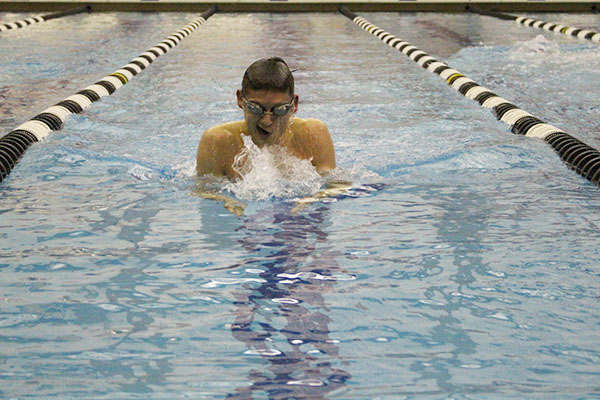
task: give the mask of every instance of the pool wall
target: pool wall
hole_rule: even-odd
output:
[[[402,11],[459,12],[464,11],[467,6],[477,6],[500,11],[578,12],[598,12],[598,1],[586,0],[570,1],[560,0],[530,1],[493,1],[481,0],[473,2],[467,1],[439,0],[401,0],[397,1],[389,0],[347,0],[343,1],[327,0],[317,2],[309,0],[222,0],[215,2],[210,1],[168,0],[126,0],[111,2],[104,0],[94,0],[86,1],[80,0],[16,1],[0,0],[0,11],[57,11],[67,9],[75,4],[92,4],[94,11],[204,11],[208,5],[218,5],[220,12],[313,12],[317,11],[328,12],[336,12],[339,6],[344,4],[349,6],[356,11]]]

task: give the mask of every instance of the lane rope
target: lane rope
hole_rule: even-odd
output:
[[[496,117],[510,126],[513,133],[543,139],[553,147],[561,159],[572,169],[582,176],[599,186],[600,186],[600,152],[588,145],[557,128],[537,118],[472,80],[446,64],[435,59],[415,46],[394,36],[372,24],[365,19],[353,13],[346,6],[340,6],[339,11],[364,30],[377,37],[391,47],[395,48],[429,71],[440,76],[453,88],[469,99],[477,101],[482,107],[491,109]]]
[[[72,114],[80,113],[102,97],[108,96],[127,83],[156,59],[180,43],[183,39],[191,34],[211,16],[217,11],[218,6],[214,5],[180,30],[168,36],[162,41],[141,54],[119,69],[93,84],[53,105],[7,134],[0,139],[0,183],[6,178],[27,149],[32,143],[42,141],[52,131],[60,130],[68,117]]]
[[[549,31],[577,37],[577,38],[590,40],[597,43],[600,43],[600,33],[594,31],[572,27],[569,27],[561,24],[543,21],[531,18],[524,17],[493,11],[480,9],[472,6],[466,6],[467,11],[479,14],[493,17],[505,20],[511,20],[524,25]]]
[[[16,21],[11,23],[0,23],[0,32],[20,28],[42,22],[62,17],[67,16],[78,14],[84,12],[91,12],[92,10],[91,5],[86,5],[62,12],[55,13],[42,16],[38,16]]]

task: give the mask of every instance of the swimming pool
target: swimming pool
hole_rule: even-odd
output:
[[[66,122],[64,129],[33,145],[0,188],[0,274],[0,395],[7,398],[334,398],[338,399],[457,398],[599,398],[598,290],[598,188],[567,168],[545,142],[514,135],[488,112],[339,14],[304,14],[215,14],[197,31],[122,88]],[[596,44],[478,15],[365,13],[365,18],[445,62],[523,108],[598,149],[599,50]],[[294,69],[300,102],[299,117],[316,117],[328,123],[336,147],[339,176],[353,181],[350,192],[294,210],[294,198],[308,194],[301,184],[308,176],[271,181],[272,168],[258,179],[228,188],[248,205],[241,218],[226,212],[220,203],[194,196],[195,149],[204,128],[241,117],[233,97],[249,62],[268,55],[282,55]],[[195,14],[108,13],[72,16],[2,34],[0,45],[0,131],[3,135],[46,108],[105,76],[195,18]],[[577,14],[533,14],[536,18],[598,30],[598,16]],[[269,183],[286,195],[257,200]],[[3,13],[0,20],[13,21],[24,15]]]

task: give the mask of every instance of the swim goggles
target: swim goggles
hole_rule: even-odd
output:
[[[261,105],[257,103],[248,100],[242,97],[242,100],[248,111],[253,114],[258,116],[267,115],[271,115],[279,117],[284,116],[289,113],[293,106],[293,100],[289,103],[280,105],[273,107],[269,112]]]

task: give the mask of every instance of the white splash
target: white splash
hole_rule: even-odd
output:
[[[241,178],[235,182],[230,182],[225,186],[225,190],[230,192],[237,198],[243,200],[266,200],[272,198],[291,198],[310,195],[315,193],[322,187],[324,180],[312,165],[310,160],[303,160],[289,154],[286,149],[281,146],[267,146],[260,148],[254,144],[249,136],[243,135],[245,149],[236,157],[234,168],[239,174]]]
[[[156,173],[150,169],[146,167],[136,164],[128,171],[129,174],[135,178],[141,181],[145,181],[149,180],[157,178],[156,177]]]
[[[552,41],[548,39],[543,35],[539,34],[533,39],[526,41],[516,43],[513,51],[512,49],[512,57],[517,58],[518,56],[522,56],[535,55],[540,53],[544,53],[553,55],[561,53],[560,47],[556,41]]]
[[[176,177],[184,179],[189,178],[193,178],[197,176],[196,167],[197,160],[194,157],[193,159],[189,159],[182,162],[174,166],[174,170],[176,171]]]

